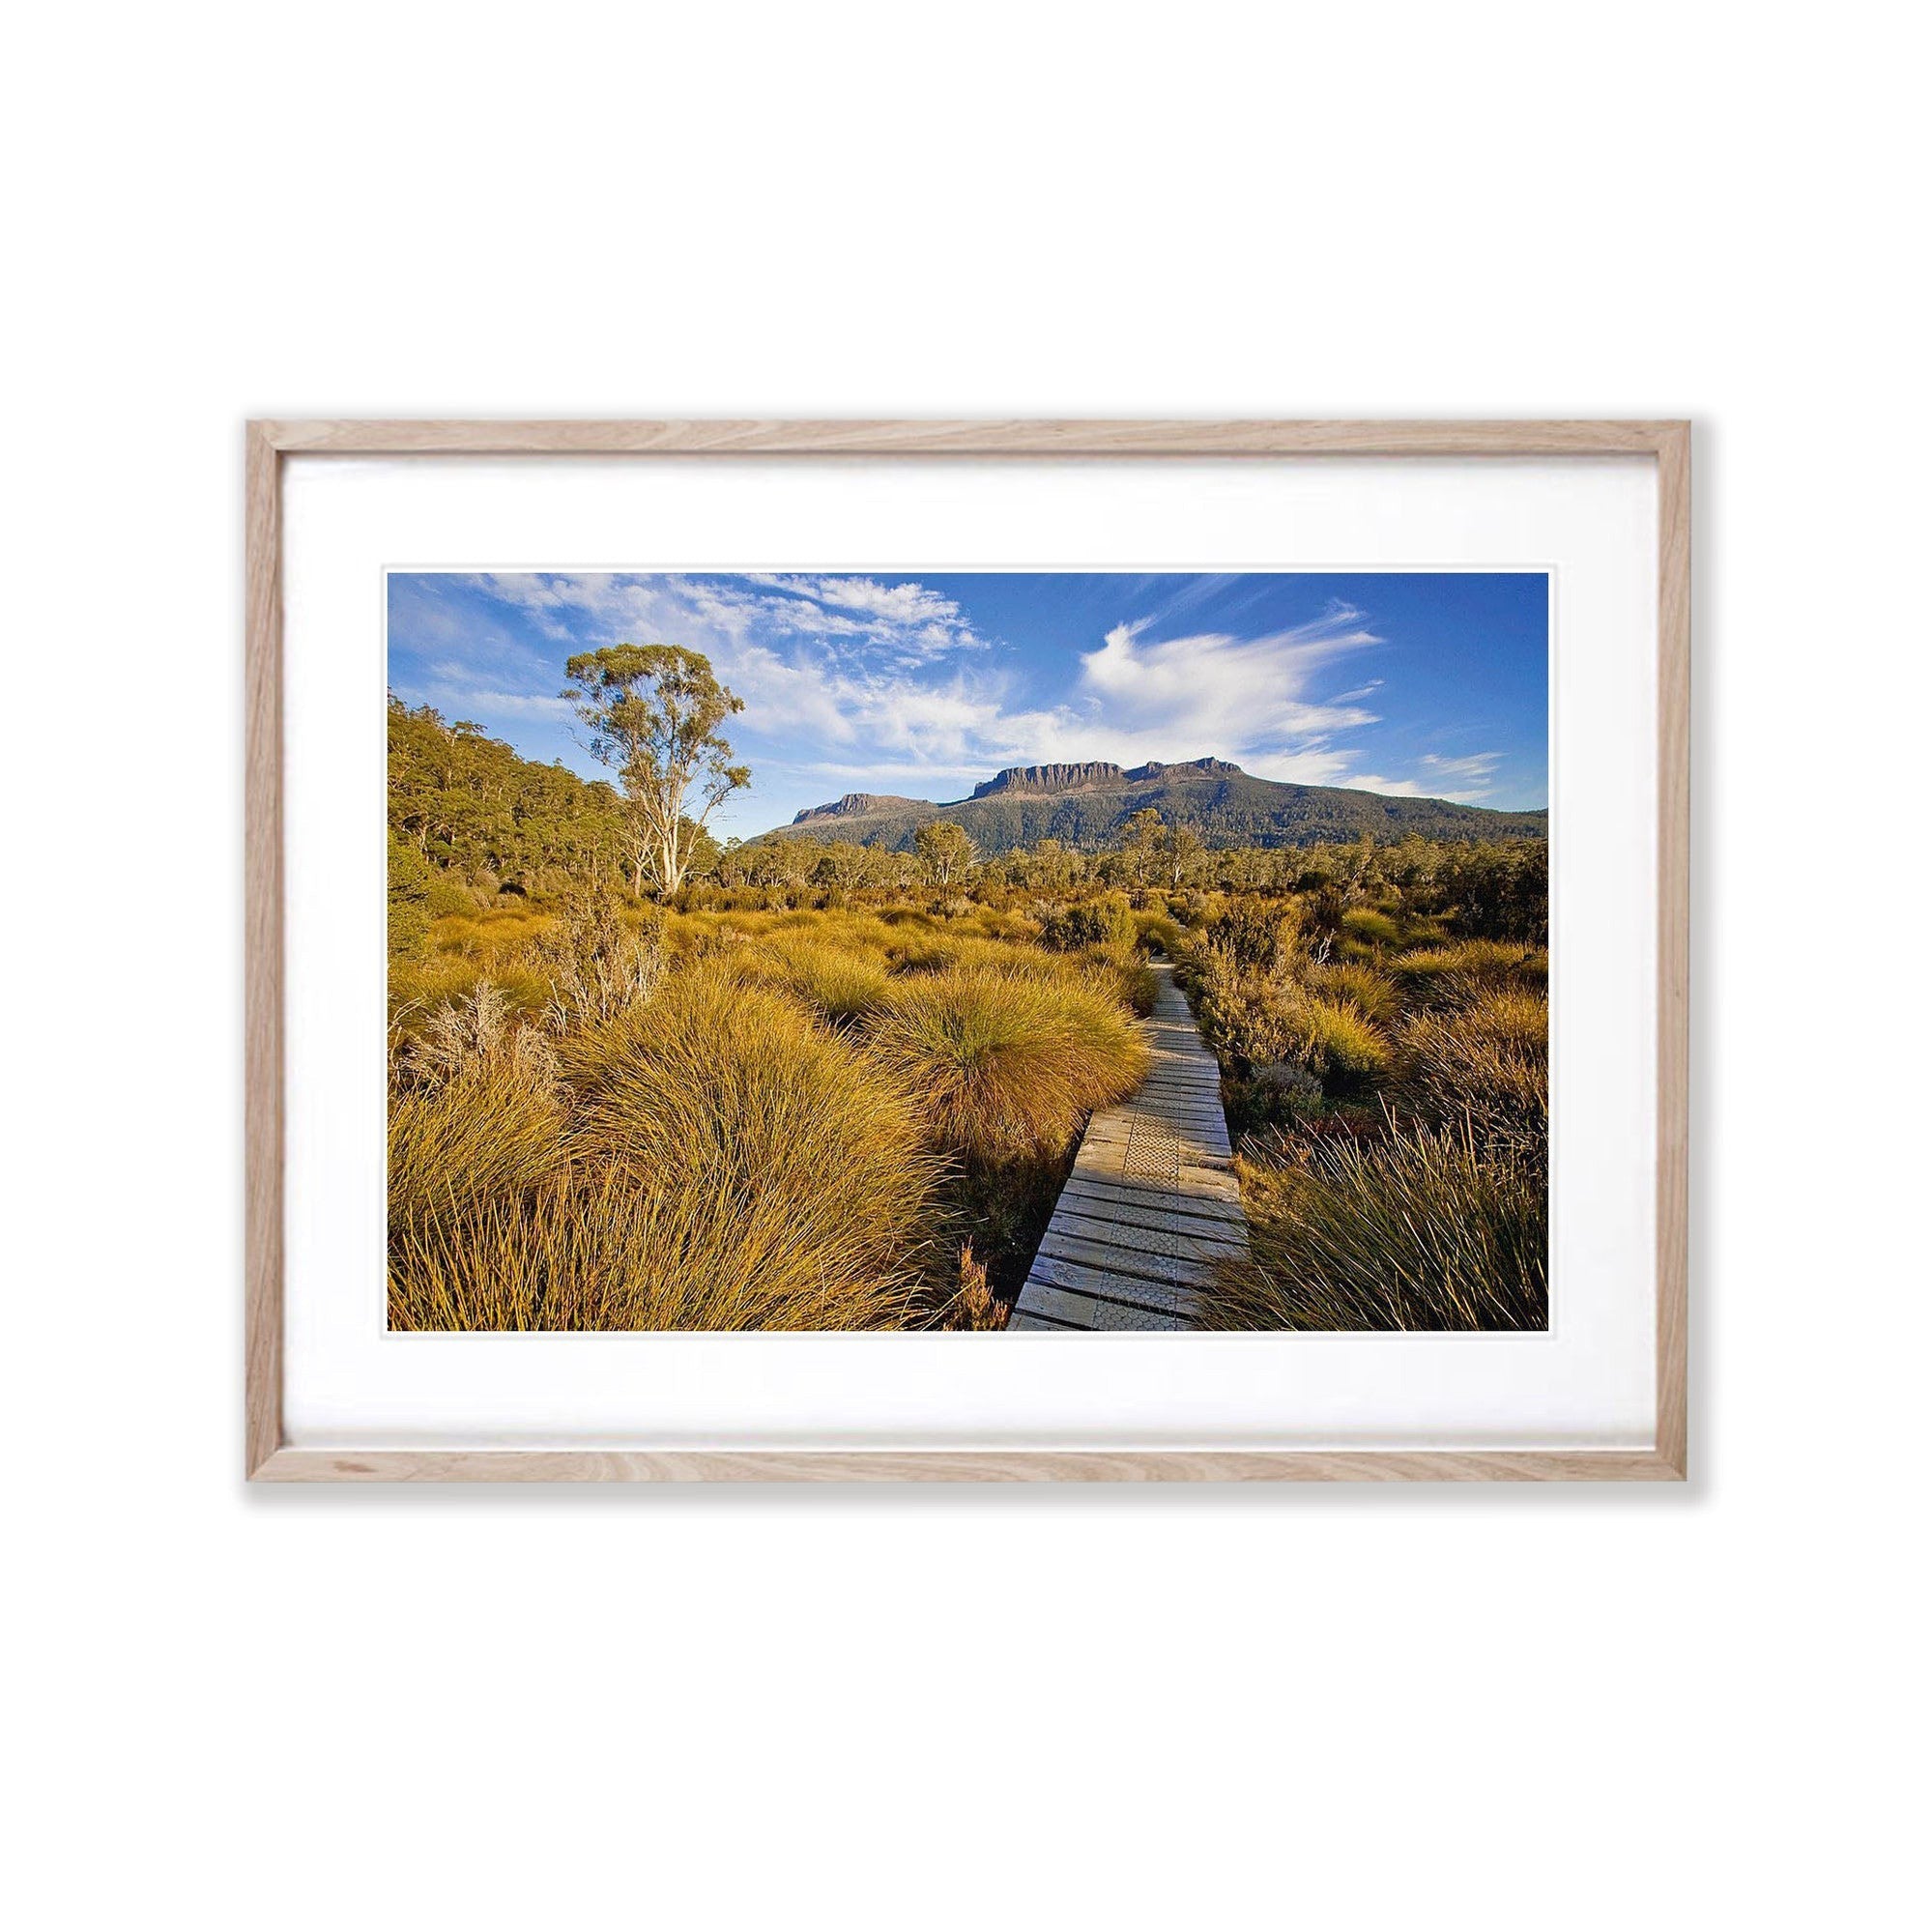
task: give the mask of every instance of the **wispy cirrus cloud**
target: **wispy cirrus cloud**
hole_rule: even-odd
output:
[[[1500,752],[1484,752],[1458,757],[1425,754],[1420,761],[1426,778],[1427,794],[1464,803],[1482,803],[1492,795],[1494,779],[1503,762]]]

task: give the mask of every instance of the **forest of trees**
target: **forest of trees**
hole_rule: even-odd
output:
[[[584,781],[561,763],[543,764],[527,760],[470,721],[447,722],[431,706],[411,707],[392,694],[389,701],[388,750],[389,824],[393,838],[434,867],[450,871],[465,881],[509,883],[529,892],[577,879],[600,884],[620,880],[626,871],[627,836],[622,801],[613,784]]]
[[[686,817],[678,903],[703,909],[754,909],[940,890],[997,904],[1016,897],[1056,902],[1107,891],[1289,894],[1310,899],[1317,921],[1334,925],[1347,908],[1395,891],[1419,914],[1453,914],[1462,937],[1543,942],[1547,935],[1547,843],[1534,838],[1479,843],[1420,838],[1303,847],[1208,847],[1189,826],[1168,823],[1150,808],[1132,819],[1114,849],[1090,852],[1047,837],[1026,848],[982,859],[962,828],[944,822],[923,826],[910,852],[793,833],[723,846]],[[389,740],[391,893],[431,911],[470,909],[503,892],[543,899],[578,884],[638,892],[637,833],[623,795],[609,782],[582,780],[562,764],[532,763],[475,725],[390,698]]]

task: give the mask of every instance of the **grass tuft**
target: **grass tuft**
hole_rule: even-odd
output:
[[[941,1144],[976,1155],[1064,1147],[1088,1112],[1133,1091],[1146,1072],[1147,1048],[1120,1004],[1093,987],[1071,979],[1013,976],[985,966],[970,965],[896,981],[891,1000],[866,1031],[874,1060],[929,1110]]]
[[[1483,1147],[1466,1124],[1445,1129],[1396,1129],[1379,1141],[1340,1139],[1306,1144],[1283,1138],[1246,1148],[1239,1167],[1251,1219],[1252,1257],[1224,1267],[1199,1301],[1201,1325],[1214,1328],[1497,1330],[1547,1327],[1547,1195],[1545,1151],[1535,1141]]]

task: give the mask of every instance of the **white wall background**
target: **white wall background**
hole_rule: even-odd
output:
[[[1922,114],[1898,8],[1741,14],[1735,7],[981,8],[435,9],[43,8],[14,29],[9,97],[8,662],[9,1283],[5,1362],[12,1850],[0,1885],[29,1926],[1480,1926],[1889,1925],[1922,1892],[1922,1486],[1928,1271],[1914,1221],[1923,1197],[1924,455]],[[1699,420],[1696,1483],[1681,1492],[247,1494],[239,1483],[240,420],[247,414],[1691,414]]]

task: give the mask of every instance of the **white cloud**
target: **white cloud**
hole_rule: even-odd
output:
[[[963,622],[959,604],[917,583],[885,586],[866,577],[823,577],[758,575],[749,580],[824,605],[855,611],[895,625],[953,624]]]
[[[1447,757],[1426,753],[1420,761],[1429,778],[1427,793],[1462,803],[1482,803],[1493,793],[1490,782],[1502,762],[1502,753],[1485,752],[1461,757]]]
[[[1176,743],[1196,744],[1228,757],[1227,748],[1284,751],[1290,744],[1374,723],[1376,714],[1357,706],[1312,701],[1308,692],[1316,674],[1339,655],[1381,642],[1352,607],[1339,605],[1311,624],[1248,640],[1222,634],[1203,634],[1150,644],[1142,642],[1147,620],[1115,626],[1099,649],[1081,655],[1081,689],[1116,721],[1138,727],[1157,725]]]
[[[1008,659],[991,651],[955,601],[920,584],[886,585],[867,576],[795,575],[700,581],[678,576],[505,574],[482,580],[493,596],[524,612],[549,637],[582,650],[617,641],[676,643],[705,651],[747,706],[733,734],[759,775],[735,828],[753,830],[816,798],[803,788],[887,790],[954,798],[1006,764],[1104,760],[1127,765],[1216,755],[1273,780],[1478,800],[1499,757],[1426,758],[1413,778],[1360,771],[1363,750],[1351,737],[1379,721],[1367,704],[1383,680],[1361,679],[1339,697],[1318,694],[1335,664],[1381,643],[1361,611],[1338,602],[1312,623],[1249,639],[1219,631],[1150,642],[1151,618],[1118,625],[1078,659],[1078,673],[1063,702],[1043,706],[1022,698]],[[569,706],[552,696],[506,697],[504,671],[477,671],[470,702],[518,715],[564,717]]]
[[[1501,762],[1501,753],[1483,753],[1460,758],[1446,758],[1427,753],[1421,761],[1423,764],[1453,775],[1474,777],[1487,777],[1492,775]]]

